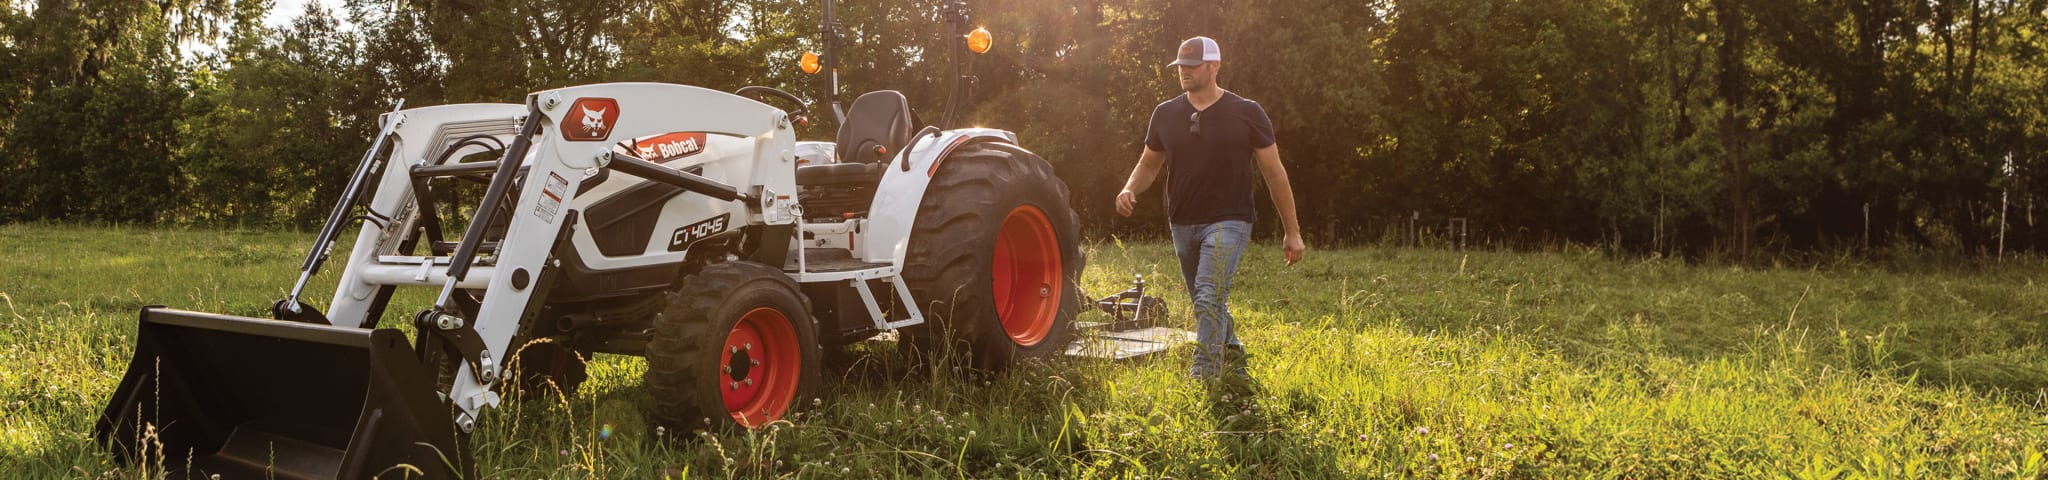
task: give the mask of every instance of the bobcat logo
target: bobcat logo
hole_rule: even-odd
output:
[[[663,163],[698,154],[704,151],[707,138],[704,132],[674,132],[658,136],[637,140],[633,144],[641,158],[650,162]]]
[[[564,139],[572,141],[601,141],[607,138],[616,124],[620,111],[617,101],[610,98],[595,98],[588,97],[578,99],[572,104],[570,110],[563,116],[559,129]]]
[[[582,125],[586,135],[592,136],[596,136],[606,130],[606,124],[604,115],[608,109],[601,109],[594,111],[587,108],[582,108],[583,116]]]

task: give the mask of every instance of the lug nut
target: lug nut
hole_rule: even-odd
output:
[[[761,361],[757,360],[756,360],[750,359],[750,365],[753,366],[759,366]]]
[[[731,367],[729,366],[723,366],[721,367],[722,373],[731,373]]]
[[[740,387],[738,382],[731,382],[730,384],[730,388],[735,390]]]
[[[1040,290],[1040,294],[1042,298],[1049,297],[1051,292],[1050,288],[1046,285],[1042,285]]]
[[[751,378],[747,378],[743,380],[744,384],[749,386],[753,385],[753,382]]]
[[[748,344],[744,344],[744,349],[750,351],[752,350],[752,346],[751,343],[746,343]]]
[[[733,348],[732,346],[730,352],[735,354],[739,352],[740,351],[739,347],[735,346]]]

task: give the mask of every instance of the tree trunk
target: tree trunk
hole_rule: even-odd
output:
[[[1745,18],[1736,0],[1714,0],[1713,4],[1722,35],[1722,41],[1718,50],[1720,73],[1718,93],[1725,106],[1719,125],[1719,135],[1726,161],[1726,191],[1730,212],[1728,236],[1732,252],[1739,260],[1750,259],[1751,231],[1752,225],[1750,208],[1746,138],[1746,124],[1740,112],[1746,109],[1747,86],[1745,54],[1749,33]]]

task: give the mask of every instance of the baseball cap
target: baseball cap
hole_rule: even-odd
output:
[[[1197,36],[1184,41],[1179,47],[1176,61],[1172,62],[1168,66],[1198,66],[1206,62],[1221,60],[1220,50],[1215,40],[1202,36]]]

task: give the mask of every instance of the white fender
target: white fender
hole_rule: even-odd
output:
[[[1014,133],[997,129],[970,128],[946,131],[936,135],[927,135],[913,140],[912,145],[904,149],[909,155],[899,154],[892,160],[879,184],[869,214],[869,222],[855,253],[862,261],[902,266],[906,257],[908,241],[923,197],[934,173],[933,164],[951,154],[960,146],[977,141],[997,141],[1014,144],[1018,141]]]

